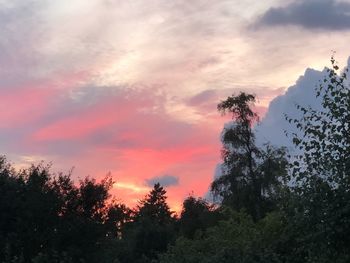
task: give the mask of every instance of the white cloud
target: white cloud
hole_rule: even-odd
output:
[[[256,127],[258,143],[270,142],[275,145],[280,146],[285,146],[293,150],[291,139],[286,136],[284,130],[290,134],[293,132],[297,132],[296,128],[291,124],[285,120],[284,114],[287,114],[289,117],[297,119],[301,117],[300,111],[296,109],[296,104],[303,106],[309,106],[317,111],[322,109],[320,98],[316,98],[316,91],[315,93],[316,86],[320,84],[326,75],[326,70],[320,71],[311,69],[307,69],[304,74],[297,80],[296,84],[288,88],[285,94],[279,96],[272,100],[267,111],[266,115],[259,126]]]

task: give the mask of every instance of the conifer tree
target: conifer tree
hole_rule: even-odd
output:
[[[158,183],[156,183],[153,188],[147,196],[142,200],[140,202],[138,206],[138,210],[137,214],[136,219],[146,217],[156,221],[161,224],[168,222],[171,218],[172,213],[166,201],[167,197],[166,194],[166,190]]]

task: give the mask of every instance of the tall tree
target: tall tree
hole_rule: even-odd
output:
[[[222,169],[222,175],[212,183],[211,189],[215,196],[221,197],[223,204],[229,205],[237,210],[244,209],[256,220],[263,217],[265,213],[272,208],[274,196],[286,176],[286,167],[285,150],[282,148],[275,148],[268,145],[263,149],[258,147],[255,142],[255,135],[253,131],[253,125],[259,121],[258,116],[252,109],[256,96],[242,92],[239,95],[230,97],[218,104],[218,110],[223,114],[230,113],[233,121],[230,126],[224,128],[222,135],[223,146],[222,153],[223,162]]]

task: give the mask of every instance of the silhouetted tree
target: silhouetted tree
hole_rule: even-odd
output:
[[[158,183],[156,183],[153,188],[150,192],[145,198],[141,200],[137,208],[137,212],[135,217],[135,221],[144,218],[150,218],[156,221],[160,224],[164,224],[169,222],[172,218],[172,213],[166,201],[167,197],[166,194],[166,190]]]
[[[101,254],[104,249],[101,245],[105,242],[107,232],[105,218],[105,211],[108,211],[108,191],[112,182],[109,177],[98,184],[95,180],[85,179],[76,187],[70,178],[70,174],[53,176],[49,167],[42,164],[33,165],[28,169],[17,172],[7,163],[5,159],[1,157],[0,165],[0,262],[92,262],[101,262]]]
[[[207,228],[215,225],[221,217],[220,213],[216,210],[214,206],[209,204],[207,201],[201,198],[197,198],[190,196],[184,200],[183,204],[183,208],[179,220],[180,234],[187,238],[193,238],[195,234],[198,230],[205,231]]]
[[[175,220],[166,201],[167,198],[165,189],[157,183],[146,197],[140,201],[136,211],[135,212],[134,221],[127,226],[126,239],[128,241],[128,245],[134,257],[131,261],[135,262],[146,262],[156,258],[159,253],[166,251],[168,244],[175,239],[175,235],[174,226]]]
[[[131,222],[133,218],[133,211],[124,204],[120,203],[112,203],[108,209],[107,213],[106,224],[109,230],[109,235],[115,236],[120,239],[122,238],[125,224],[126,224]]]
[[[79,193],[79,208],[83,214],[87,218],[92,218],[98,221],[103,221],[103,216],[105,212],[105,204],[106,200],[110,197],[109,191],[113,184],[112,178],[108,177],[97,184],[95,179],[86,178],[80,182]]]
[[[222,114],[231,113],[233,121],[231,126],[224,128],[222,136],[223,145],[222,154],[223,161],[222,170],[222,175],[212,183],[211,189],[215,196],[219,196],[222,200],[222,203],[230,206],[237,210],[244,209],[256,219],[262,218],[267,211],[270,211],[274,204],[274,195],[282,185],[286,176],[286,167],[285,150],[282,148],[275,148],[267,145],[265,150],[256,146],[255,139],[255,135],[252,129],[253,125],[258,121],[258,116],[251,108],[256,99],[253,95],[241,92],[238,96],[231,96],[217,105]]]

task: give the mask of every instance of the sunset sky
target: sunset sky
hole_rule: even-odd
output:
[[[197,196],[205,196],[220,159],[220,133],[227,118],[221,117],[216,108],[217,103],[233,93],[243,91],[254,93],[258,98],[257,110],[263,117],[272,99],[283,94],[309,68],[320,70],[328,64],[333,49],[340,64],[345,65],[350,53],[350,1],[322,0],[190,0],[62,0],[58,1],[40,0],[0,0],[0,151],[17,167],[27,167],[30,163],[53,162],[53,170],[66,172],[75,166],[73,174],[75,181],[88,175],[98,179],[110,173],[116,182],[112,191],[118,199],[132,206],[148,192],[153,183],[160,181],[167,188],[170,206],[177,211],[183,199],[191,193]]]

